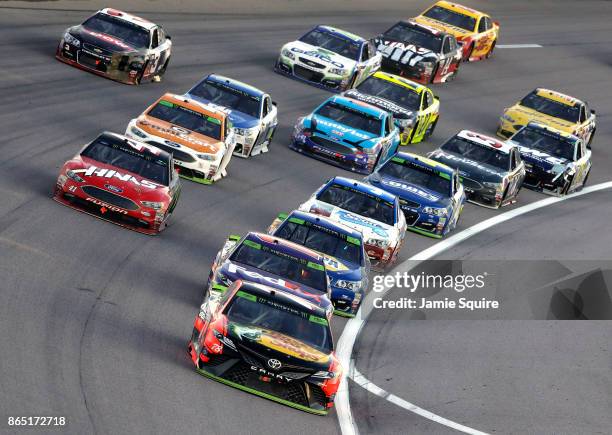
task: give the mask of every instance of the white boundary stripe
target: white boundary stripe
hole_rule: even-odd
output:
[[[537,44],[500,44],[495,46],[497,47],[495,48],[503,48],[501,49],[510,48],[541,48],[544,46]]]
[[[349,400],[348,377],[367,390],[378,395],[403,408],[436,422],[470,434],[483,434],[485,433],[451,421],[425,410],[381,389],[369,381],[355,368],[352,353],[355,342],[371,311],[370,307],[375,293],[375,297],[383,297],[391,288],[386,288],[381,292],[370,292],[362,303],[362,307],[354,318],[349,319],[338,341],[336,352],[338,359],[347,372],[340,387],[335,401],[340,428],[343,435],[355,435],[359,433],[353,418]],[[427,260],[458,244],[471,237],[496,225],[526,213],[573,198],[599,191],[612,188],[612,181],[602,183],[587,187],[578,192],[562,197],[549,197],[501,214],[483,221],[433,245],[429,248],[411,257],[403,263],[397,266],[398,268],[407,263],[414,267],[418,262]],[[459,425],[466,430],[458,429]]]

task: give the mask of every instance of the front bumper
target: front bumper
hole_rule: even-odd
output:
[[[336,287],[332,285],[331,299],[334,306],[334,314],[344,317],[355,317],[358,310],[365,295],[364,291],[360,290],[356,292],[347,289]]]
[[[464,177],[462,177],[462,182],[463,182],[467,200],[472,203],[486,207],[496,209],[502,205],[502,194],[496,189],[482,185],[481,183],[475,180]]]
[[[433,238],[442,238],[445,233],[448,224],[448,220],[446,217],[442,217],[425,214],[419,211],[420,205],[418,207],[400,206],[406,219],[408,230]]]
[[[364,154],[358,155],[351,149],[340,144],[321,138],[318,143],[314,141],[309,137],[296,137],[292,135],[289,147],[294,150],[300,153],[306,154],[314,158],[351,171],[362,174],[369,174],[373,171],[374,160],[369,158]]]
[[[311,67],[307,67],[298,61],[292,60],[281,55],[278,59],[274,68],[275,72],[285,75],[300,81],[305,82],[318,87],[335,92],[341,92],[347,90],[350,81],[349,77],[344,77],[336,75],[329,75],[324,69],[318,70]]]
[[[523,186],[529,189],[551,195],[556,196],[561,196],[566,190],[569,181],[565,179],[563,175],[553,181],[555,175],[547,172],[542,168],[537,166],[526,164],[526,176],[523,182]]]

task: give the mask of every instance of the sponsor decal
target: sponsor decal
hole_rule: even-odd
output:
[[[378,44],[377,49],[381,52],[382,56],[396,62],[413,67],[419,62],[424,59],[438,60],[438,56],[430,50],[411,44],[394,41],[387,41],[383,39],[379,39],[375,41]]]
[[[402,113],[410,116],[414,115],[413,111],[404,108],[390,101],[380,97],[364,94],[355,90],[351,90],[343,94],[349,97],[365,103],[371,104],[390,112],[394,114]]]
[[[100,211],[104,214],[105,213],[109,210],[126,215],[128,214],[128,211],[123,209],[91,197],[87,197],[85,201],[91,202],[101,207]]]
[[[296,53],[301,54],[315,58],[341,69],[344,68],[344,64],[334,60],[325,52],[317,50],[303,50],[297,47],[293,47],[289,50]]]
[[[382,179],[382,184],[392,187],[399,188],[416,195],[426,199],[430,201],[437,201],[442,197],[437,196],[418,188],[418,187],[398,181],[392,180],[388,180]]]
[[[383,237],[389,237],[388,232],[384,228],[384,227],[358,215],[342,210],[338,210],[337,214],[340,219],[351,224],[366,227],[376,234]]]
[[[276,370],[280,369],[282,364],[281,363],[279,360],[275,359],[269,359],[267,362],[267,364],[271,369]]]
[[[478,169],[480,171],[495,175],[501,176],[505,175],[502,172],[496,171],[473,160],[460,156],[453,154],[446,153],[442,151],[438,150],[432,156],[437,158],[441,157],[453,162],[459,162]],[[471,175],[464,171],[460,171],[460,174],[466,176]]]
[[[97,38],[113,44],[119,47],[126,49],[131,49],[132,47],[120,40],[109,35],[102,33],[92,31],[88,30],[84,30],[88,33],[93,36]]]
[[[364,140],[371,139],[372,137],[358,130],[351,128],[347,127],[344,125],[337,123],[328,121],[324,119],[317,117],[316,120],[317,125],[322,125],[334,129],[331,133],[336,133],[340,132],[340,135],[349,134]]]
[[[110,184],[105,184],[105,188],[116,193],[121,193],[124,191],[121,188]]]
[[[162,186],[146,179],[139,180],[135,177],[129,174],[124,174],[112,169],[102,168],[98,168],[95,166],[91,166],[86,169],[79,169],[73,170],[73,172],[82,174],[87,177],[98,177],[110,179],[118,179],[124,182],[128,182],[140,187],[145,187],[149,189],[155,189]],[[108,185],[105,185],[106,188]]]

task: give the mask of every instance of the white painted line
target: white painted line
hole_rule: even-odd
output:
[[[355,435],[359,433],[353,418],[349,399],[348,378],[352,379],[359,385],[374,393],[381,392],[380,396],[401,407],[438,423],[461,430],[448,424],[465,427],[464,433],[479,434],[484,433],[436,415],[398,397],[384,391],[366,379],[354,366],[352,355],[354,344],[372,309],[372,300],[376,297],[382,297],[391,289],[386,287],[382,292],[368,292],[356,317],[349,319],[337,343],[336,354],[340,362],[347,372],[338,391],[336,399],[336,407],[340,427],[343,435]],[[420,262],[430,259],[451,248],[471,237],[494,226],[526,213],[570,199],[591,193],[612,188],[612,181],[602,183],[587,187],[578,192],[562,197],[549,197],[498,215],[477,224],[438,242],[429,248],[411,257],[403,263],[397,266],[393,271],[407,264],[410,269]]]
[[[500,44],[495,46],[497,47],[495,48],[503,48],[501,49],[510,48],[542,48],[542,45],[536,44]]]

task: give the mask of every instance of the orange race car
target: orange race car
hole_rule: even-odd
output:
[[[453,35],[462,46],[463,61],[475,61],[487,58],[493,53],[499,34],[499,23],[495,21],[488,15],[465,6],[446,1],[439,1],[413,20]]]

